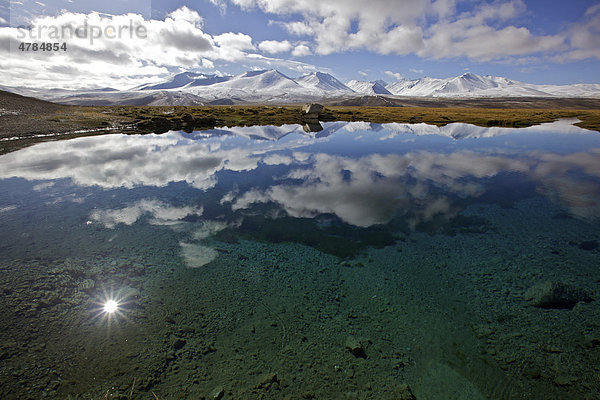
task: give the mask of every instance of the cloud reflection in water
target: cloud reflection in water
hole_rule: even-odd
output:
[[[0,157],[0,178],[19,177],[34,181],[49,181],[68,178],[77,186],[98,186],[105,189],[142,187],[164,187],[173,182],[185,182],[191,187],[205,191],[213,190],[219,183],[223,172],[237,173],[240,185],[250,175],[262,177],[261,183],[241,190],[234,184],[220,202],[232,212],[241,212],[259,203],[275,204],[292,217],[314,217],[320,214],[334,214],[344,222],[361,227],[383,224],[398,216],[409,218],[413,225],[440,215],[451,217],[460,211],[456,198],[475,200],[489,190],[494,178],[502,174],[515,174],[530,181],[539,193],[561,203],[574,214],[583,218],[600,217],[600,135],[572,126],[572,120],[521,129],[485,128],[462,124],[452,124],[441,128],[423,124],[325,123],[317,138],[305,133],[300,125],[222,129],[189,135],[179,132],[140,136],[112,135],[44,143]],[[159,209],[169,209],[169,205],[141,201],[118,209],[97,211],[94,218],[108,226],[118,223],[132,223],[145,213],[150,213],[156,223],[164,222],[182,218],[179,213],[203,213],[197,208],[172,208],[165,214]],[[569,150],[560,146],[568,135]]]

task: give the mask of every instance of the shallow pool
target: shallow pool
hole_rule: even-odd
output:
[[[2,330],[0,334],[0,388],[6,399],[73,398],[216,398],[235,399],[330,398],[417,399],[497,399],[600,398],[600,312],[598,305],[600,274],[600,133],[575,127],[567,120],[523,129],[483,128],[470,125],[383,124],[335,122],[303,127],[299,125],[242,127],[151,135],[108,135],[42,143],[0,157],[0,278]]]

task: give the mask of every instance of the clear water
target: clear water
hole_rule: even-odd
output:
[[[0,278],[2,328],[0,339],[0,384],[4,398],[204,398],[408,398],[409,390],[419,399],[499,399],[600,398],[600,318],[597,301],[600,281],[600,134],[572,126],[571,120],[522,129],[482,128],[457,123],[441,128],[420,124],[325,123],[319,132],[306,132],[300,125],[235,128],[192,133],[172,132],[160,135],[109,135],[43,143],[0,157]],[[118,302],[117,311],[108,314],[103,307],[109,299]],[[542,295],[558,297],[555,303],[539,303]]]

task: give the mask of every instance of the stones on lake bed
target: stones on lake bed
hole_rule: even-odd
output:
[[[352,354],[357,358],[361,358],[366,359],[367,357],[364,347],[360,340],[354,337],[351,336],[346,339],[345,348]]]
[[[279,380],[276,373],[265,373],[258,378],[256,388],[267,388],[274,384],[279,383]]]
[[[223,398],[224,394],[225,394],[224,389],[222,386],[217,386],[216,388],[211,391],[209,398],[211,399],[218,400],[222,398]]]
[[[398,388],[395,393],[397,397],[395,397],[399,400],[416,400],[416,398],[408,384],[403,384],[398,387]]]
[[[583,345],[587,348],[593,348],[599,346],[600,346],[600,334],[594,334],[590,333],[584,335]]]
[[[589,302],[593,300],[585,290],[566,283],[551,281],[546,281],[535,285],[526,291],[524,297],[527,300],[535,307],[550,309],[572,309],[578,302]]]
[[[592,241],[584,241],[579,244],[578,247],[580,249],[588,251],[594,250],[599,248],[599,244],[598,241],[594,240],[590,240]]]
[[[179,337],[173,336],[170,338],[171,345],[174,349],[178,350],[184,347],[186,343],[186,340]]]

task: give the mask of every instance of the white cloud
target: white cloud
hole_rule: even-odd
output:
[[[387,70],[386,72],[385,70],[385,74],[391,77],[397,81],[402,81],[400,80],[406,79],[399,73],[395,72]]]
[[[288,40],[281,41],[271,40],[267,40],[261,42],[258,46],[261,51],[273,54],[281,53],[291,51],[292,45]]]
[[[0,84],[11,86],[20,86],[41,88],[58,87],[69,89],[104,87],[108,86],[125,89],[169,75],[169,71],[182,68],[208,71],[214,69],[218,63],[243,63],[251,68],[272,68],[273,64],[283,69],[315,69],[311,65],[282,59],[266,58],[257,53],[251,36],[244,33],[228,32],[217,35],[211,35],[203,31],[203,19],[198,12],[187,7],[182,7],[167,15],[164,20],[146,19],[141,14],[111,15],[92,12],[85,14],[64,11],[56,16],[35,17],[31,22],[32,30],[0,26],[0,67],[4,73],[0,76]],[[23,40],[42,42],[66,42],[68,51],[50,52],[22,52],[15,47]],[[78,37],[76,32],[85,34]]]
[[[551,53],[564,48],[564,38],[560,36],[534,36],[527,28],[510,26],[502,29],[496,29],[486,25],[475,25],[465,20],[452,23],[435,25],[432,29],[432,33],[421,50],[416,53],[420,55],[436,59],[459,57],[465,57],[483,61],[487,61],[516,55],[520,56],[530,54],[550,52]]]
[[[312,53],[310,49],[307,45],[303,44],[301,44],[296,46],[292,52],[293,57],[301,57],[311,55]]]
[[[220,13],[223,15],[225,14],[227,9],[227,5],[226,0],[209,0],[212,4],[219,8]]]
[[[0,24],[6,24],[8,23],[4,18],[0,17]]]
[[[431,7],[434,13],[439,18],[445,18],[450,16],[454,14],[456,7],[456,0],[437,0],[433,2]]]
[[[252,42],[252,38],[248,35],[241,33],[235,33],[229,32],[216,36],[214,36],[214,40],[218,45],[241,51],[244,50],[251,50],[256,49]]]
[[[229,0],[243,9],[259,8],[267,13],[286,17],[277,23],[286,28],[290,34],[313,38],[315,52],[324,55],[356,49],[364,49],[382,54],[416,54],[422,57],[434,59],[464,57],[480,61],[498,60],[516,56],[520,57],[537,54],[551,55],[566,52],[567,37],[563,34],[538,35],[531,32],[528,27],[510,24],[528,12],[524,0],[499,0],[492,3],[482,2],[470,2],[465,9],[457,12],[457,0],[407,0],[391,7],[389,0],[330,0],[326,2],[319,0]],[[598,36],[594,30],[599,25],[593,17],[600,8],[593,6],[585,14],[591,24],[572,30],[573,51],[568,57],[575,59],[597,56],[599,46],[591,40]],[[290,21],[289,15],[301,16]]]
[[[203,24],[203,18],[199,15],[197,11],[189,9],[187,6],[184,6],[168,14],[167,17],[174,21],[178,21],[181,22],[185,21],[199,28],[201,28]]]
[[[583,20],[573,25],[568,32],[568,39],[572,49],[556,57],[558,61],[579,60],[590,58],[600,59],[600,3],[587,9]]]
[[[287,22],[282,24],[288,32],[294,35],[301,36],[311,36],[315,34],[315,30],[306,22],[295,21],[293,22]]]
[[[416,69],[412,68],[410,69],[409,70],[409,71],[417,74],[423,74],[424,72],[424,70],[422,69]]]
[[[203,68],[208,69],[214,69],[214,63],[210,60],[206,59],[202,59],[202,60],[201,64]]]

